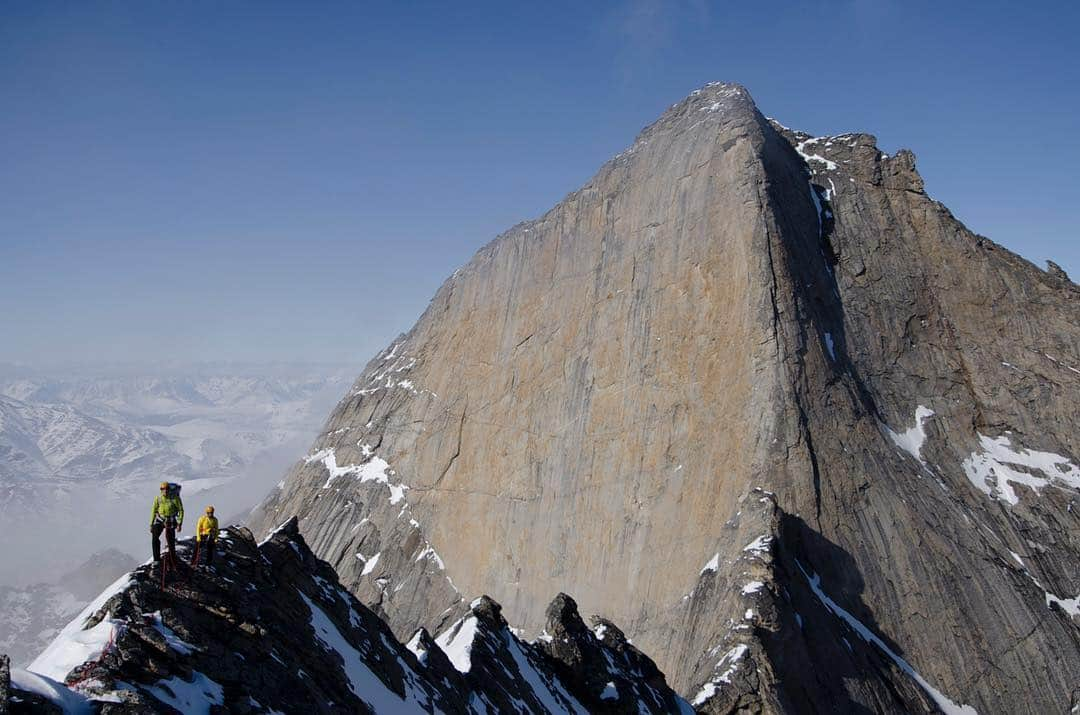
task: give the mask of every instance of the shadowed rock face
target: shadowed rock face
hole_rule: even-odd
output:
[[[925,193],[910,151],[886,157],[865,133],[813,138],[763,118],[743,87],[716,83],[673,106],[591,180],[539,219],[519,224],[487,246],[442,286],[417,324],[373,360],[332,414],[311,453],[255,513],[252,526],[262,533],[293,512],[316,553],[335,566],[348,588],[406,638],[418,624],[436,631],[462,615],[470,598],[486,592],[503,604],[507,621],[533,634],[543,627],[548,593],[574,592],[585,610],[614,618],[702,711],[814,711],[840,704],[855,712],[973,708],[981,712],[1063,712],[1080,702],[1080,459],[1080,290],[1059,270],[1044,272],[965,228]]]

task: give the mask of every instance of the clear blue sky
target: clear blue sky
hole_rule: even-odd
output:
[[[1049,257],[1080,277],[1080,138],[1080,11],[1074,3],[877,1],[786,3],[633,1],[617,3],[4,2],[0,20],[0,361],[195,360],[299,360],[363,362],[418,316],[441,281],[492,237],[519,220],[537,216],[579,185],[672,103],[709,80],[739,81],[748,87],[764,113],[815,135],[857,130],[876,134],[883,149],[912,148],[930,193],[974,229],[1037,262]]]

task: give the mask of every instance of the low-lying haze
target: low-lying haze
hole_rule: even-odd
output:
[[[213,503],[224,520],[242,516],[281,476],[287,466],[302,455],[327,414],[353,377],[351,367],[325,365],[195,365],[153,369],[130,366],[90,366],[57,372],[8,368],[0,373],[0,529],[11,537],[0,570],[0,584],[23,584],[47,580],[104,548],[118,548],[143,560],[149,553],[149,510],[160,480],[182,482],[189,534],[205,505]]]

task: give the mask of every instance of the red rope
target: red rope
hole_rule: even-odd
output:
[[[161,567],[161,587],[164,591],[166,584],[166,574],[172,572],[178,571],[176,559],[173,553],[171,551],[163,557]]]
[[[87,664],[91,663],[95,666],[102,665],[106,656],[115,650],[118,631],[123,629],[122,624],[119,630],[116,625],[111,625],[109,637],[97,658],[92,661],[85,662],[80,668],[84,674],[68,683],[69,687],[73,688],[93,678],[94,672],[94,668],[90,667],[88,669]]]

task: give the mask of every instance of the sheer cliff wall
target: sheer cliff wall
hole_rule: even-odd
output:
[[[508,621],[536,633],[552,593],[572,592],[586,611],[609,615],[652,654],[673,684],[708,713],[742,708],[798,711],[843,704],[850,710],[1064,711],[1080,699],[1080,654],[1077,426],[1080,416],[1080,328],[1077,287],[1057,271],[1045,272],[969,231],[926,194],[909,152],[887,157],[868,134],[813,138],[763,118],[741,86],[717,84],[700,90],[670,109],[588,183],[538,220],[519,224],[487,246],[443,285],[417,324],[372,361],[330,417],[311,453],[261,505],[253,524],[263,532],[295,513],[314,551],[333,564],[346,584],[403,635],[420,624],[436,631],[481,592],[503,602]]]

